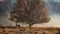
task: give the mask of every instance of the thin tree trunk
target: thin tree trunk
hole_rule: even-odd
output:
[[[18,21],[16,21],[16,25],[17,27],[21,27],[19,26],[21,25],[17,24]]]
[[[32,27],[32,25],[30,21],[29,23],[29,27]]]

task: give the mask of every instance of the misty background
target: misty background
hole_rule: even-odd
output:
[[[35,26],[44,27],[42,26],[46,27],[44,26],[51,27],[60,27],[60,17],[59,19],[60,15],[60,0],[44,0],[45,4],[46,8],[47,7],[49,14],[50,18],[51,18],[50,22],[47,23],[37,24],[32,25]],[[16,0],[0,0],[0,26],[15,26],[16,23],[9,20],[8,21],[9,17],[9,14],[12,10],[14,5],[16,4]],[[24,26],[28,26],[26,24],[22,24],[22,23],[19,25]]]

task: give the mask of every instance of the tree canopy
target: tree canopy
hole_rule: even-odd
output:
[[[29,24],[30,23],[44,23],[49,22],[50,18],[49,19],[48,11],[45,6],[43,0],[17,0],[17,2],[13,9],[10,13],[10,20],[14,21],[17,22],[15,21],[24,23],[25,22]]]

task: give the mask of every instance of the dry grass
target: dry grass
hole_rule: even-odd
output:
[[[59,31],[60,33],[60,28],[51,28],[53,27],[49,28],[41,27],[42,28],[38,27],[19,27],[21,28],[17,27],[13,27],[15,28],[0,28],[0,34],[60,34]]]

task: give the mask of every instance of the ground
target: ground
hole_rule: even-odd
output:
[[[1,28],[0,26],[0,34],[60,34],[59,31],[60,33],[60,28],[54,27],[11,27]]]

